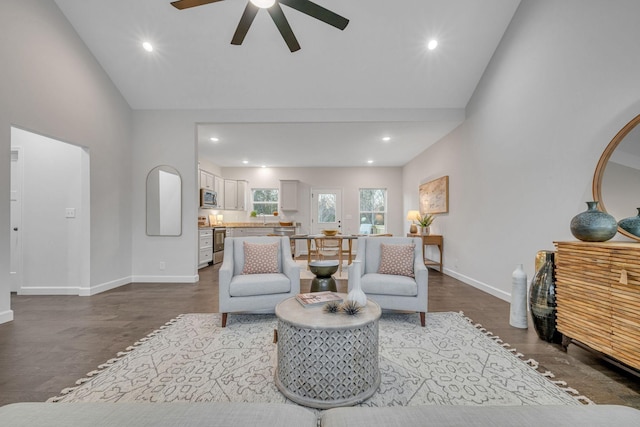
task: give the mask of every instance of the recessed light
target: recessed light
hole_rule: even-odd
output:
[[[387,136],[386,136],[381,139],[385,142],[387,142],[391,140],[391,137]]]
[[[438,45],[438,41],[434,39],[433,39],[428,42],[427,46],[429,50],[435,50]]]
[[[266,168],[266,165],[263,165],[260,167],[265,168]]]
[[[153,51],[153,47],[152,44],[146,41],[142,43],[142,47],[148,52],[152,52]]]
[[[371,164],[375,161],[371,160],[368,160],[367,163],[369,164]]]
[[[215,142],[219,142],[219,138],[215,137],[212,137],[211,136],[210,141]]]
[[[247,160],[243,160],[242,162],[243,164],[247,164],[250,162]]]
[[[268,8],[274,5],[275,1],[276,0],[250,0],[251,3],[260,8]]]

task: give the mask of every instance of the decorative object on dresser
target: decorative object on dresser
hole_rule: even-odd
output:
[[[565,350],[571,342],[578,342],[627,367],[640,371],[640,286],[640,244],[625,242],[556,242],[557,253],[556,271],[557,328],[564,335],[563,344]]]
[[[598,210],[598,201],[590,201],[586,203],[589,209],[577,215],[571,220],[570,227],[571,233],[578,239],[583,241],[600,242],[610,240],[617,232],[618,225],[614,217],[606,213]]]
[[[636,216],[625,218],[618,222],[618,226],[622,229],[636,236],[640,236],[640,208],[636,208],[638,212]]]
[[[537,271],[533,278],[530,290],[529,298],[531,314],[535,330],[540,338],[549,342],[560,343],[561,337],[556,328],[556,309],[555,286],[554,255],[554,251],[545,251],[545,261],[541,268]]]

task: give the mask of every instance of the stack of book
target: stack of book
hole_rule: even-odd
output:
[[[340,295],[334,292],[328,291],[323,292],[303,293],[296,295],[296,300],[304,307],[308,307],[320,305],[335,301],[340,303],[344,300]]]

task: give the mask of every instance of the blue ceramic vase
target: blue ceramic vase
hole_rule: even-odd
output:
[[[639,214],[636,216],[623,219],[618,222],[619,227],[626,231],[635,236],[640,236],[640,208],[637,208]]]
[[[604,242],[614,237],[617,232],[618,225],[614,217],[597,209],[598,201],[590,201],[586,203],[588,207],[587,211],[581,213],[575,216],[571,221],[570,225],[571,233],[578,239],[582,241],[593,242]]]

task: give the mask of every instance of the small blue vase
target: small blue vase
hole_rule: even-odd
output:
[[[618,223],[619,227],[626,231],[635,236],[640,236],[640,208],[637,208],[638,212],[637,216],[622,219]]]
[[[578,239],[582,241],[593,242],[604,242],[614,237],[617,232],[618,225],[614,217],[597,209],[598,201],[590,201],[586,203],[588,207],[587,211],[581,213],[577,215],[571,220],[570,227],[572,234]]]

